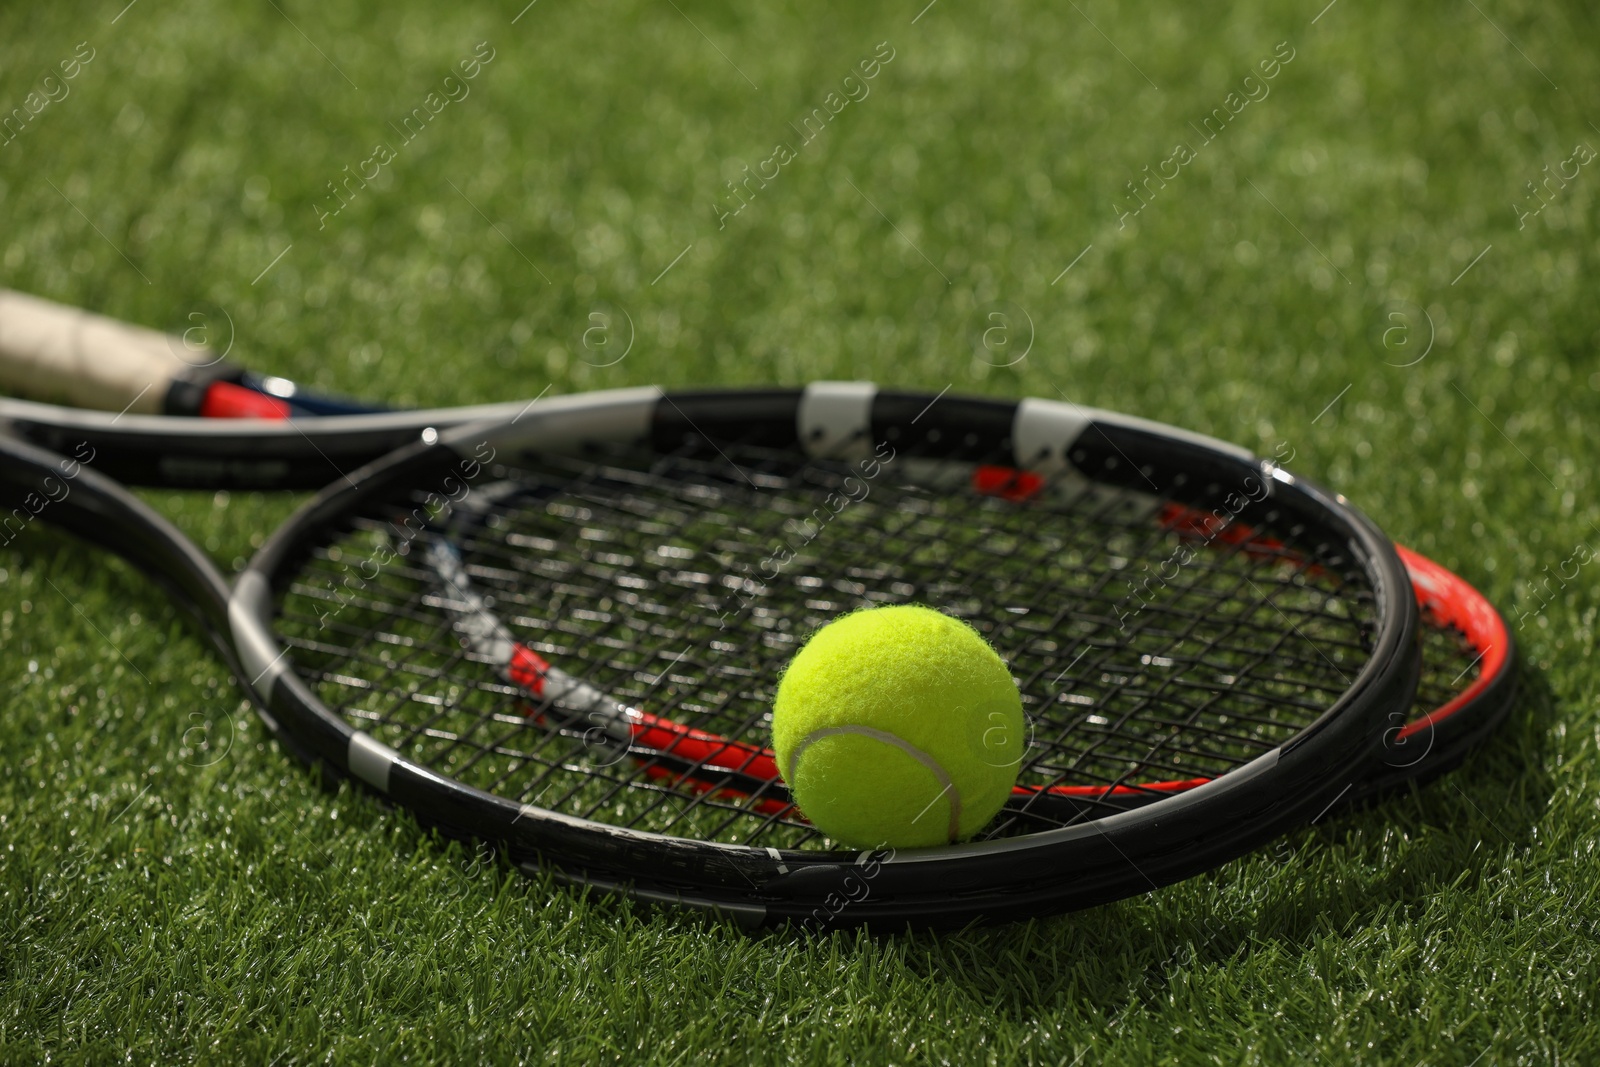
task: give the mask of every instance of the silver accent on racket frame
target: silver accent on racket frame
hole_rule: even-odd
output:
[[[264,577],[253,571],[246,571],[239,579],[228,601],[228,616],[232,639],[242,665],[248,673],[251,685],[264,705],[269,705],[277,679],[287,670],[283,662],[286,651],[279,648],[270,631],[271,605],[271,591]]]
[[[441,434],[441,441],[463,456],[476,455],[480,446],[529,452],[551,449],[567,450],[586,442],[627,442],[645,438],[649,434],[652,418],[664,394],[657,387],[634,387],[580,395],[550,397],[527,405],[525,414],[499,426],[464,425]]]
[[[871,411],[878,389],[874,383],[854,381],[825,381],[808,384],[802,393],[797,412],[797,434],[802,448],[812,457],[851,460],[864,458],[872,454],[871,429]]]
[[[391,769],[400,758],[397,752],[363,732],[357,731],[350,735],[347,750],[347,764],[351,773],[362,781],[384,793],[389,792],[389,778]]]

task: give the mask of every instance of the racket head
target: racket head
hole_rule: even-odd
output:
[[[1369,773],[1342,800],[1358,801],[1402,787],[1408,781],[1425,781],[1452,768],[1504,718],[1515,698],[1514,645],[1502,619],[1485,598],[1459,577],[1404,547],[1397,549],[1411,576],[1422,617],[1423,677],[1409,721],[1391,711],[1383,749]],[[226,585],[214,566],[161,517],[89,466],[99,458],[82,441],[71,456],[55,456],[29,445],[0,440],[0,504],[29,511],[49,501],[44,519],[126,557],[156,578],[205,626],[227,658],[234,650],[226,638]],[[990,492],[1016,491],[1023,478],[992,470],[987,473]],[[594,885],[623,886],[590,871],[583,879]],[[662,899],[661,892],[632,884],[634,896]],[[748,918],[765,912],[739,911],[737,902],[725,900],[718,904]],[[866,870],[874,872],[879,858],[868,856]],[[298,756],[309,757],[297,744],[290,744]]]
[[[516,423],[434,433],[320,493],[268,541],[240,578],[229,609],[237,652],[272,720],[303,748],[445,830],[503,842],[514,859],[551,864],[578,881],[720,908],[751,920],[950,925],[1085,906],[1163,885],[1235,857],[1324,809],[1378,752],[1387,714],[1409,706],[1417,677],[1417,607],[1394,547],[1345,501],[1235,447],[1160,425],[1069,405],[884,392],[864,383],[819,383],[804,389],[679,394],[632,389],[547,402]],[[811,628],[860,603],[923,601],[968,618],[1013,662],[1034,731],[1021,794],[975,842],[890,855],[834,850],[796,813],[683,772],[670,753],[621,750],[531,702],[464,643],[420,552],[459,509],[477,512],[462,546],[468,569],[527,646],[626,703],[748,745],[765,745],[765,707],[782,665]],[[1107,593],[1128,567],[1166,561],[1173,574]],[[1217,528],[1165,521],[1171,507],[1209,508]]]

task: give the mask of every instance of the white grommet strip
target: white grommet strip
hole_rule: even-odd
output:
[[[1069,451],[1092,421],[1090,410],[1067,403],[1029,398],[1019,402],[1014,418],[1012,435],[1015,463],[1020,468],[1045,474],[1056,473],[1070,466]]]
[[[809,456],[839,459],[858,459],[871,455],[871,410],[877,387],[874,383],[825,381],[809,384],[802,393],[797,416],[797,431],[802,447]]]
[[[390,770],[399,757],[397,752],[362,732],[351,734],[347,752],[347,762],[350,772],[360,780],[381,791],[388,793]]]

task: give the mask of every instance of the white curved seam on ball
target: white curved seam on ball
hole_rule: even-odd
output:
[[[941,795],[948,795],[950,799],[950,814],[947,840],[953,842],[959,839],[961,806],[960,793],[941,764],[929,754],[894,734],[868,727],[851,725],[821,728],[803,737],[790,754],[786,777],[791,786],[794,782],[800,756],[814,742],[830,736],[852,735],[868,737],[899,749],[928,768],[941,786]]]

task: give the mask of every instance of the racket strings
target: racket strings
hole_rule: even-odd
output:
[[[571,613],[585,624],[576,631],[611,652],[610,662],[598,662],[591,651],[589,666],[613,670],[609,679],[591,671],[584,679],[627,703],[649,707],[652,714],[688,724],[708,711],[726,718],[735,690],[717,694],[706,684],[695,690],[660,690],[661,681],[670,681],[673,669],[705,670],[690,657],[697,651],[694,643],[682,644],[683,627],[628,625],[629,616],[614,612],[578,609]],[[647,507],[631,492],[614,501],[585,490],[587,484],[603,477],[623,485],[639,482],[634,474],[613,469],[590,472],[577,467],[567,495],[579,506],[544,508],[545,516],[585,522],[579,537],[604,542],[604,531],[636,519],[645,519],[645,533],[665,539],[676,534],[695,517],[694,509],[717,503],[708,486],[688,486],[682,496],[693,497],[679,514],[663,513],[661,507]],[[623,597],[648,618],[686,618],[705,613],[700,588],[709,576],[680,568],[675,583],[667,583],[677,594],[669,604],[660,597],[642,603],[636,594]],[[614,581],[637,588],[647,583],[588,567],[582,569],[599,582],[582,588],[573,588],[570,567],[567,586],[558,591],[583,603],[605,605],[615,593]],[[659,790],[662,778],[677,778],[677,784],[710,784],[704,761],[691,762],[687,777],[669,751],[666,759],[648,756],[639,763],[639,769],[656,780],[651,790]],[[611,804],[634,783],[628,777],[611,776],[610,787],[589,798],[590,814]],[[475,549],[491,560],[499,555],[507,566],[518,567],[519,561],[503,552],[500,545],[493,538],[467,542],[469,556]],[[545,549],[553,548],[556,540],[541,535],[506,538],[508,543]],[[640,560],[625,554],[607,553],[606,565],[636,566]],[[518,622],[534,622],[532,633],[551,627],[552,621],[521,618]],[[490,582],[495,576],[493,568],[478,568],[473,578]],[[529,600],[513,589],[507,591],[508,601],[521,605]],[[556,663],[576,650],[548,648]],[[684,702],[691,691],[702,698],[698,707]],[[690,803],[691,808],[705,805],[703,795]],[[751,799],[759,801],[769,790],[757,790]],[[606,628],[615,622],[626,625],[623,631]],[[706,697],[718,701],[716,706],[705,708]],[[721,732],[736,734],[749,731],[745,728]],[[633,661],[621,662],[632,651]]]
[[[666,640],[652,651],[659,669],[648,679],[639,671],[596,682],[623,700],[659,715],[732,738],[765,737],[765,705],[747,700],[749,682],[758,672],[739,663],[769,660],[771,652],[756,646],[773,642],[763,628],[744,643],[722,639],[740,632],[726,626],[730,597],[709,593],[721,568],[702,569],[694,543],[704,539],[721,558],[735,558],[771,541],[797,518],[794,507],[738,512],[746,489],[783,487],[773,455],[763,455],[734,467],[701,468],[699,479],[685,480],[670,469],[673,457],[657,463],[655,487],[665,489],[674,511],[662,516],[660,505],[632,492],[615,508],[605,496],[582,495],[590,517],[615,520],[644,519],[650,532],[681,543],[659,545],[660,582],[629,582],[650,589],[650,599],[642,605],[652,618],[673,620],[669,626],[655,628]],[[720,799],[716,774],[697,761],[672,784],[693,794],[677,813],[651,813],[666,820],[659,828],[668,833],[693,814],[720,813],[720,821],[701,828],[722,837],[777,787],[759,790],[741,804]],[[641,771],[656,778],[651,791],[660,791],[662,760],[647,755],[640,763]],[[782,807],[787,825],[808,840],[815,832]],[[769,609],[757,606],[750,614],[760,628],[777,617]],[[603,799],[609,803],[631,782],[619,778]],[[680,647],[690,619],[699,621],[699,631]],[[722,581],[724,586],[739,587],[754,581],[748,577]],[[638,486],[639,479],[624,471],[623,483]],[[704,648],[716,654],[709,663],[700,661]],[[757,832],[779,819],[770,812]],[[741,718],[734,708],[736,702],[746,710]]]
[[[988,831],[991,837],[1069,824],[1166,794],[1153,783],[1220,775],[1291,737],[1337,700],[1367,649],[1372,597],[1343,562],[1282,528],[1258,536],[1197,538],[1158,523],[1162,500],[1068,482],[1020,501],[971,492],[971,465],[929,463],[906,449],[871,480],[844,463],[799,462],[789,453],[732,443],[713,453],[692,445],[662,456],[543,457],[537,470],[497,471],[518,487],[457,536],[468,573],[518,638],[558,667],[630,706],[735,741],[767,745],[770,701],[784,666],[811,630],[843,611],[874,603],[930,602],[976,625],[1010,662],[1023,692],[1032,736],[1019,781],[1032,788],[1071,787],[1078,795],[1021,797]],[[623,826],[709,839],[793,847],[822,843],[797,813],[767,799],[779,789],[737,796],[705,762],[597,743],[586,725],[539,713],[525,695],[465,652],[414,545],[321,617],[350,563],[396,541],[387,516],[375,510],[309,553],[283,597],[278,627],[303,673],[339,713],[428,768],[509,798]],[[1141,585],[1128,579],[1154,571],[1164,580]]]
[[[1172,734],[1158,740],[1142,756],[1135,751],[1137,739],[1126,736],[1123,728],[1143,707],[1148,707],[1159,693],[1134,694],[1134,700],[1115,723],[1091,712],[1082,713],[1089,726],[1109,727],[1091,732],[1086,737],[1077,733],[1081,726],[1059,716],[1054,736],[1041,744],[1036,737],[1032,746],[1046,751],[1032,759],[1030,769],[1055,774],[1048,786],[1067,784],[1068,780],[1100,777],[1108,795],[1127,782],[1137,769],[1159,774],[1161,777],[1184,778],[1181,767],[1159,762],[1154,756]],[[1057,699],[1072,696],[1072,702],[1084,707],[1096,706],[1094,698],[1086,698],[1075,684],[1078,677],[1112,683],[1111,689],[1122,692],[1130,676],[1117,668],[1116,657],[1126,650],[1118,644],[1089,645],[1099,653],[1080,676],[1075,673],[1082,654],[1050,680],[1048,688],[1057,689]],[[1113,598],[1108,598],[1106,586],[1121,576],[1129,558],[1148,559],[1160,532],[1154,522],[1141,526],[1141,544],[1129,557],[1117,556],[1118,567],[1104,569],[1086,599],[1091,603],[1113,601],[1112,613],[1120,630],[1129,625],[1119,616]],[[1157,662],[1166,666],[1176,662],[1176,657],[1154,657],[1147,653],[1140,658],[1146,664]],[[1129,611],[1136,627],[1148,627],[1154,615],[1141,619],[1137,609]],[[1057,609],[1054,627],[1070,615],[1070,610]],[[1051,758],[1064,752],[1066,759],[1057,764]],[[1069,594],[1060,602],[1068,605],[1074,603]],[[1034,691],[1034,685],[1023,686],[1025,692]]]
[[[989,561],[1000,555],[994,543],[997,532],[993,527],[973,527],[969,537],[952,536],[947,526],[942,541],[924,536],[907,544],[942,544],[951,550],[940,563],[957,577],[947,584],[956,591],[971,589],[981,570],[989,569]],[[1137,756],[1123,762],[1131,769],[1142,768],[1180,772],[1184,769],[1176,764],[1164,765],[1153,759],[1153,750],[1142,759]],[[1167,723],[1172,728],[1157,744],[1158,748],[1168,746],[1181,728],[1194,724],[1194,719],[1206,709],[1202,705],[1196,707],[1186,721]],[[1150,544],[1163,537],[1153,523],[1145,522],[1133,528]],[[954,614],[962,614],[962,608],[967,607],[974,614],[981,614],[986,608],[981,602],[967,605],[955,598],[951,604]],[[916,522],[930,513],[930,508],[906,508],[903,501],[900,511],[912,513]],[[1271,747],[1269,743],[1253,738],[1237,738],[1243,742],[1255,745],[1258,751]],[[1125,508],[1125,503],[1108,497],[1102,504],[1102,513],[1114,506]],[[795,509],[792,501],[788,507],[775,507],[774,512],[792,517]],[[834,609],[855,605],[819,604],[808,600],[807,606]],[[1009,644],[1002,632],[990,633],[991,639],[1002,645]],[[962,565],[961,561],[968,557],[982,557],[977,566]],[[840,554],[846,559],[856,558],[847,544]],[[878,572],[875,576],[881,578],[887,568],[877,563],[873,569]],[[1014,546],[1031,543],[1027,538],[1012,538]],[[1203,617],[1198,613],[1192,613],[1191,628]],[[862,587],[847,590],[857,595],[864,593]],[[852,573],[859,573],[862,568],[850,568]],[[915,587],[906,586],[907,593]],[[1122,777],[1126,778],[1129,771],[1124,771]],[[1117,780],[1109,785],[1122,784]]]
[[[453,761],[453,771],[458,774],[466,773],[482,760],[483,754],[492,752],[519,758],[526,757],[532,754],[498,742],[486,742],[486,744],[474,744],[477,754]],[[548,802],[553,799],[547,795],[546,786],[557,771],[574,769],[562,761],[542,760],[543,770],[521,791],[527,793],[525,800],[543,800]],[[598,777],[611,777],[611,789],[599,793],[589,790],[590,796],[586,802],[590,808],[580,814],[594,814],[594,809],[604,805],[620,790],[635,784],[627,777],[606,776],[602,773],[596,775],[594,766],[590,765],[588,769],[590,779],[598,779]],[[581,659],[573,653],[572,649],[550,643],[550,641],[530,641],[530,645],[534,645],[551,654],[562,654],[569,672],[582,673],[575,669],[581,664]],[[464,744],[472,739],[470,728],[462,733],[450,733],[431,728],[432,723],[425,723],[429,727],[420,731],[428,736]],[[574,628],[567,625],[557,625],[525,617],[514,617],[513,622],[520,622],[524,625],[533,625],[535,632],[549,633],[553,630],[570,630]],[[591,517],[587,513],[570,506],[560,506],[550,510],[558,517],[568,520],[583,520]],[[408,641],[413,648],[429,648],[436,653],[442,648],[449,648],[454,644],[447,640],[442,646],[438,640],[420,642]],[[369,710],[355,709],[354,716],[367,721],[382,720],[385,712]],[[496,574],[493,569],[481,565],[475,568],[477,580],[502,578],[505,574]],[[560,577],[570,577],[571,568],[539,566],[538,571]],[[576,794],[576,790],[555,794],[554,802],[568,807]],[[552,547],[549,542],[542,542],[538,537],[523,536],[516,539],[532,547]],[[603,621],[607,614],[594,611],[584,611],[580,609],[573,614],[580,617],[586,617],[592,621]],[[512,734],[524,732],[515,723],[514,718],[503,715],[495,715],[499,720],[512,722],[512,730],[501,732]],[[606,641],[604,635],[589,635],[589,637],[598,637],[602,642],[622,648],[632,645],[633,641]],[[588,597],[593,590],[565,588],[559,591],[565,593],[578,593],[579,597]],[[407,741],[419,735],[414,727],[397,737],[398,741]],[[509,777],[509,773],[502,773],[492,784],[500,785]],[[549,733],[574,733],[569,729],[559,729],[552,725]],[[518,692],[508,686],[501,686],[502,693],[514,695]],[[407,575],[404,568],[398,568],[398,572],[404,577],[419,577],[414,574]],[[653,768],[653,761],[645,764],[645,772]],[[508,597],[507,603],[513,600],[526,600],[526,598]],[[666,525],[655,533],[666,533]],[[371,631],[362,637],[371,637]],[[573,632],[584,633],[581,629]],[[578,734],[585,733],[579,729]],[[594,682],[594,677],[588,679]],[[481,684],[478,688],[484,688]]]
[[[1210,724],[1204,718],[1231,689],[1192,678],[1191,671],[1209,666],[1206,656],[1218,647],[1227,648],[1239,625],[1224,629],[1202,641],[1198,632],[1216,603],[1207,603],[1204,611],[1184,608],[1182,600],[1167,604],[1162,612],[1135,611],[1130,645],[1152,636],[1163,648],[1162,654],[1142,653],[1138,660],[1148,671],[1164,667],[1154,687],[1129,686],[1130,669],[1114,661],[1127,647],[1116,643],[1099,647],[1100,655],[1072,673],[1079,678],[1111,683],[1116,695],[1127,697],[1118,720],[1110,721],[1090,709],[1077,724],[1063,719],[1063,734],[1039,747],[1067,750],[1066,766],[1050,762],[1050,756],[1034,760],[1034,770],[1052,769],[1060,778],[1092,776],[1100,763],[1107,766],[1099,773],[1106,791],[1129,789],[1161,795],[1132,780],[1135,774],[1182,778],[1196,776],[1195,756],[1203,766],[1250,751],[1263,752],[1279,742],[1284,723],[1237,709]],[[1217,589],[1202,585],[1184,591],[1224,605],[1238,602],[1249,576],[1239,572],[1231,588]],[[1230,544],[1225,541],[1215,550],[1217,561],[1202,556],[1197,565],[1215,575],[1229,575],[1231,562],[1227,557],[1251,549],[1249,543]],[[1284,660],[1281,650],[1263,647],[1257,640],[1234,650],[1248,657],[1243,673],[1253,673],[1273,659]],[[1117,705],[1117,699],[1093,700],[1078,687],[1057,697],[1078,706]],[[1149,559],[1162,535],[1153,523],[1144,524],[1145,540],[1134,556]],[[1142,716],[1156,730],[1132,732],[1128,725]],[[1166,752],[1181,737],[1190,741],[1190,751]],[[1302,709],[1317,713],[1327,702],[1300,702]],[[1250,729],[1224,729],[1231,719]],[[1028,679],[1019,679],[1025,692],[1032,688]],[[1254,693],[1234,693],[1249,700]]]
[[[1480,678],[1483,652],[1461,629],[1444,621],[1432,611],[1424,609],[1419,634],[1422,645],[1422,671],[1417,690],[1415,704],[1420,713],[1441,707]]]
[[[530,732],[527,717],[515,710],[516,688],[502,683],[490,669],[469,662],[459,641],[439,627],[439,613],[424,606],[438,595],[426,572],[399,555],[369,582],[348,583],[347,553],[337,547],[318,551],[298,577],[284,601],[283,630],[296,633],[292,646],[303,655],[330,657],[341,666],[337,672],[316,671],[327,691],[342,696],[335,710],[397,748],[424,752],[435,761],[448,754],[451,774],[499,785],[515,776],[525,762],[541,760],[558,765],[561,757],[542,754],[556,731]],[[367,519],[357,524],[370,546],[393,534],[386,524]],[[304,599],[326,604],[330,588],[344,591],[334,613],[324,607],[305,610]],[[490,740],[477,738],[499,722],[501,733]],[[508,762],[497,769],[486,757],[503,756]],[[478,702],[479,693],[490,695],[488,704]]]

